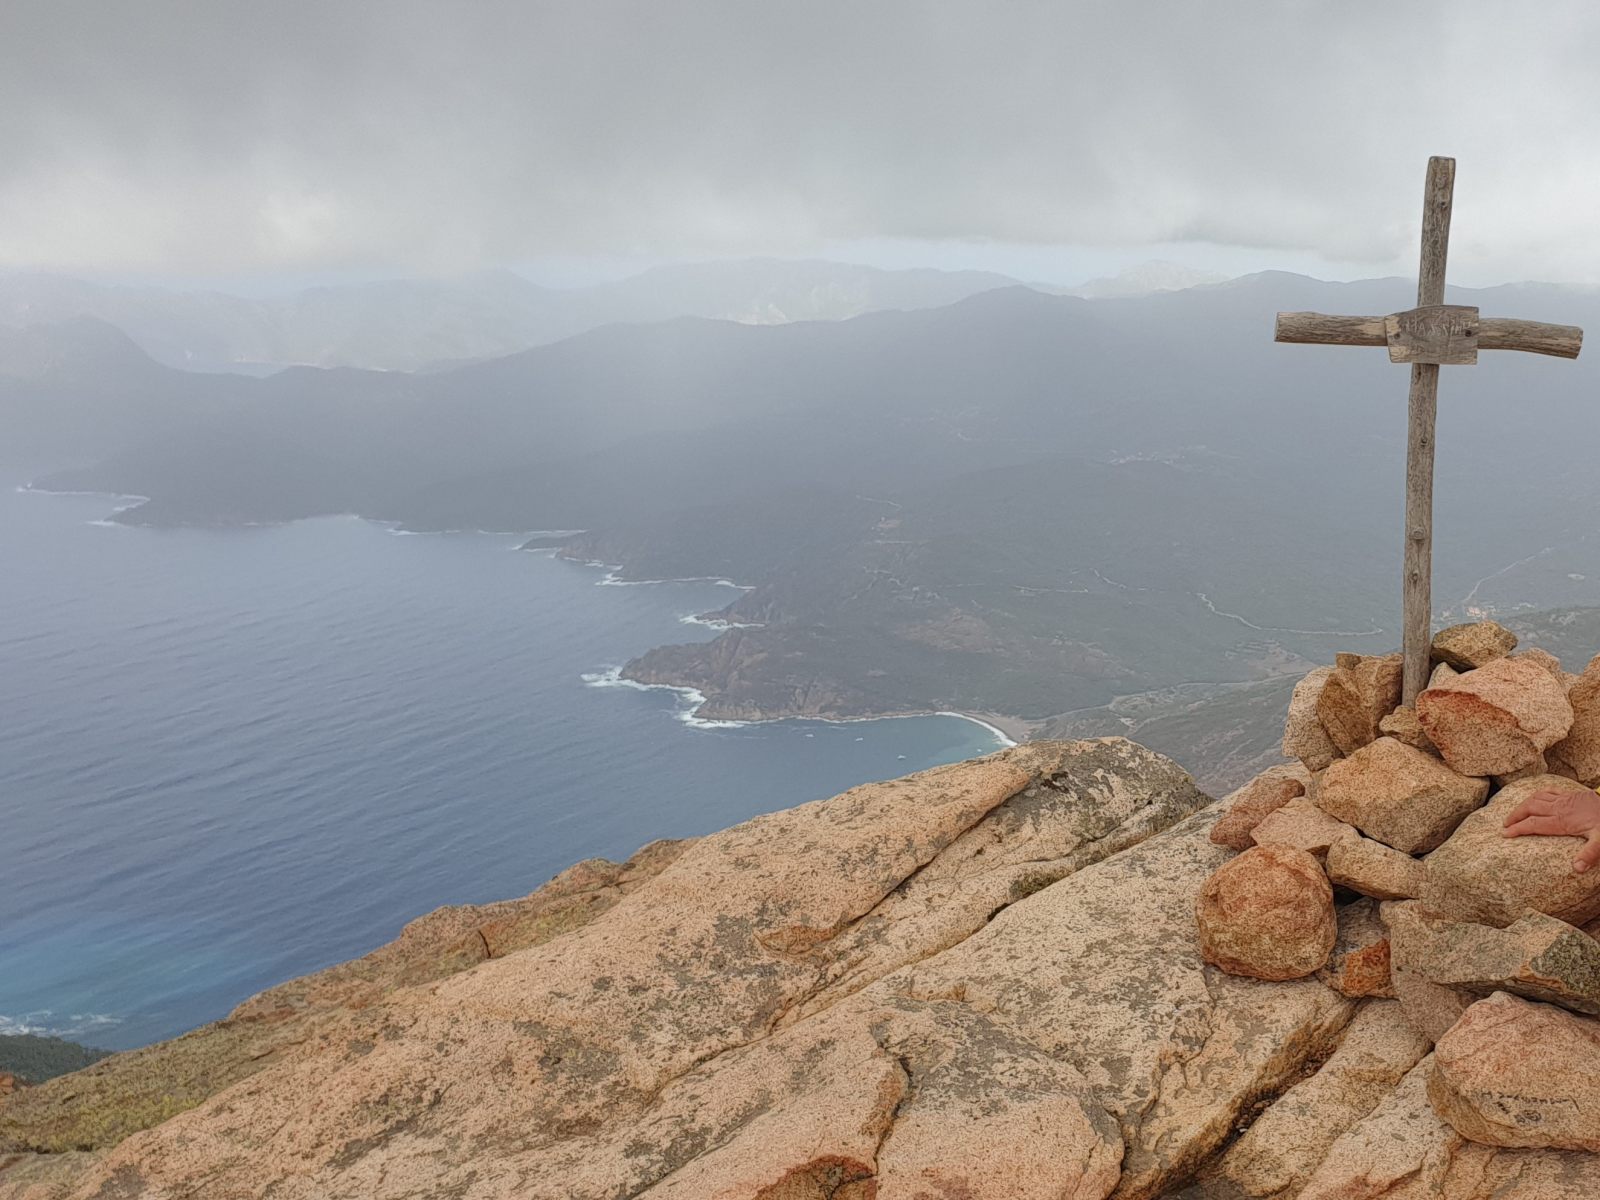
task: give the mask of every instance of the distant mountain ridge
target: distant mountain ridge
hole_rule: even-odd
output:
[[[1107,277],[1098,277],[1071,288],[1060,289],[1061,293],[1088,299],[1135,297],[1225,283],[1229,277],[1220,273],[1199,270],[1168,261],[1152,260]]]
[[[542,287],[510,271],[488,271],[446,280],[413,279],[316,288],[267,299],[146,287],[112,287],[45,275],[0,272],[0,326],[18,327],[88,316],[116,325],[158,361],[182,368],[257,373],[294,364],[411,371],[453,361],[491,358],[558,341],[605,324],[651,322],[686,316],[759,324],[844,319],[876,310],[938,308],[980,291],[1015,285],[1017,280],[986,272],[922,269],[891,271],[831,262],[760,259],[658,267],[623,281],[566,289]]]
[[[1017,279],[991,272],[922,268],[891,270],[820,260],[752,259],[660,266],[620,281],[570,288],[542,287],[508,270],[485,271],[450,279],[411,279],[310,288],[279,297],[249,298],[220,292],[103,285],[49,275],[0,271],[0,327],[18,328],[88,316],[116,325],[159,362],[186,369],[261,374],[292,365],[411,371],[496,357],[555,342],[606,324],[654,322],[688,316],[758,325],[841,320],[872,312],[943,307],[984,291],[1021,285]],[[1150,263],[1076,289],[1043,284],[1025,285],[1052,294],[1123,297],[1179,288],[1220,279],[1168,263]]]

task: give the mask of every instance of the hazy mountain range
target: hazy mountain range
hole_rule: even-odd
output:
[[[289,365],[350,366],[384,370],[425,370],[459,360],[495,357],[550,343],[605,324],[653,322],[689,315],[756,325],[844,319],[880,310],[911,310],[944,306],[979,292],[1017,285],[1017,280],[987,271],[881,270],[844,263],[766,259],[664,266],[618,282],[564,289],[541,287],[510,271],[491,271],[448,280],[405,280],[307,289],[272,298],[92,283],[51,275],[0,272],[0,325],[16,328],[88,316],[116,325],[156,361],[188,369],[263,374]],[[1035,290],[1095,297],[1141,295],[1221,280],[1173,263],[1152,262],[1070,289],[1034,283]]]
[[[0,336],[0,430],[13,460],[80,467],[47,476],[42,485],[150,496],[121,521],[220,524],[353,512],[425,529],[580,530],[562,552],[613,564],[633,578],[728,576],[753,587],[721,615],[738,626],[708,645],[654,651],[628,668],[637,679],[698,687],[710,697],[707,716],[842,715],[947,708],[1038,718],[1177,687],[1215,688],[1292,672],[1339,649],[1384,650],[1396,644],[1406,376],[1381,350],[1274,345],[1274,310],[1382,313],[1410,305],[1405,280],[1336,284],[1271,273],[1217,286],[1094,302],[1014,287],[985,290],[943,307],[873,313],[842,321],[761,325],[695,318],[603,327],[510,356],[418,374],[297,368],[263,379],[182,372],[155,362],[112,327],[87,319]],[[1436,602],[1443,615],[1600,603],[1595,554],[1600,448],[1594,364],[1488,353],[1478,367],[1446,371],[1440,402]],[[1540,284],[1454,294],[1487,313],[1594,325],[1600,296]]]
[[[1151,260],[1134,266],[1113,276],[1097,277],[1075,287],[1063,289],[1041,288],[1038,284],[1031,285],[1036,289],[1089,299],[1128,298],[1223,283],[1228,277],[1219,273],[1202,271],[1167,261]]]

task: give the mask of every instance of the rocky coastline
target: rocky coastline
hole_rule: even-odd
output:
[[[1040,730],[1044,718],[960,706],[905,694],[887,683],[887,672],[868,668],[868,678],[885,681],[875,688],[858,688],[830,676],[818,656],[791,649],[782,628],[783,610],[756,587],[711,575],[656,580],[620,564],[591,557],[603,543],[591,541],[589,534],[554,534],[531,537],[520,549],[555,553],[555,557],[607,572],[606,579],[634,585],[702,580],[736,588],[741,594],[726,607],[696,615],[694,622],[724,631],[710,642],[659,646],[627,662],[617,672],[617,679],[641,686],[679,691],[691,696],[697,721],[749,723],[796,719],[842,722],[953,715],[985,725],[1013,744],[1023,742]]]
[[[671,646],[654,649],[622,666],[617,677],[644,687],[657,687],[693,694],[696,720],[717,722],[750,723],[792,719],[809,719],[841,723],[896,718],[955,715],[986,726],[1015,744],[1032,737],[1043,722],[1005,713],[963,711],[946,708],[879,707],[868,697],[850,693],[848,689],[811,680],[790,686],[770,685],[764,680],[751,684],[738,677],[737,669],[702,671],[693,668],[687,655],[678,653],[696,648]],[[723,656],[712,651],[713,664]],[[738,658],[736,649],[728,657]]]

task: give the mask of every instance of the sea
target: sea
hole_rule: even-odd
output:
[[[584,857],[623,858],[652,838],[695,836],[862,783],[986,753],[1005,742],[987,725],[950,715],[838,723],[792,720],[736,726],[696,721],[693,694],[621,684],[615,668],[652,645],[715,638],[718,630],[692,619],[732,599],[727,580],[620,585],[604,570],[518,549],[521,537],[477,533],[405,535],[353,516],[231,529],[146,529],[104,521],[124,499],[27,491],[28,471],[0,466],[0,1033],[45,1032],[116,1050],[151,1043],[224,1016],[238,1002],[270,985],[366,953],[436,906],[519,897]]]

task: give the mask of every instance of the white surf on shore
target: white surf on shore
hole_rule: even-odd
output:
[[[623,666],[615,665],[598,672],[586,673],[580,676],[586,686],[598,688],[618,687],[641,691],[663,691],[672,693],[680,700],[678,718],[685,724],[697,729],[724,729],[745,727],[755,723],[750,721],[710,720],[697,717],[697,712],[707,701],[707,697],[696,688],[661,684],[649,684],[627,678],[622,674]]]
[[[976,716],[951,710],[939,710],[854,717],[801,716],[768,718],[757,720],[734,720],[701,718],[696,713],[708,702],[705,694],[693,687],[646,683],[624,677],[622,665],[615,665],[596,672],[585,673],[581,677],[586,686],[598,688],[619,687],[639,691],[662,691],[672,693],[679,698],[680,706],[677,718],[685,724],[695,729],[733,729],[787,721],[812,722],[831,725],[845,725],[934,716],[956,718],[975,724],[986,730],[998,743],[999,748],[1008,748],[1019,744],[997,726]]]
[[[89,520],[85,524],[100,527],[128,528],[125,523],[113,521],[111,517],[138,507],[150,500],[147,496],[90,490],[54,490],[40,487],[31,481],[15,487],[17,493],[51,496],[83,496],[104,498],[113,502],[124,501],[128,503],[117,504],[105,517]]]
[[[724,619],[697,614],[688,614],[678,617],[681,624],[689,625],[723,631],[735,629],[747,629],[763,627],[761,623],[749,622],[737,622]]]
[[[745,591],[754,590],[754,585],[742,585],[724,577],[710,576],[657,579],[623,579],[618,574],[624,565],[596,560],[582,560],[581,565],[602,570],[606,573],[596,582],[596,586],[650,586],[662,584],[680,584],[703,583]]]
[[[71,1014],[59,1014],[48,1008],[15,1016],[0,1014],[0,1036],[31,1036],[65,1038],[71,1040],[84,1040],[91,1043],[94,1033],[119,1025],[120,1018],[110,1015],[93,1013]]]

